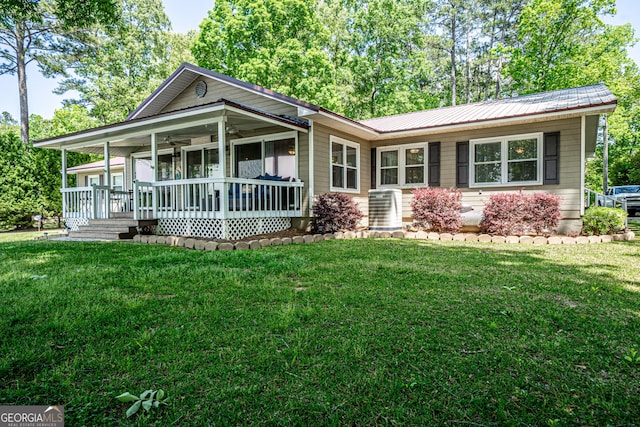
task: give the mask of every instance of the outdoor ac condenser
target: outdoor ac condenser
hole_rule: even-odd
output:
[[[369,229],[373,231],[393,231],[402,229],[402,192],[398,189],[379,189],[375,190],[369,190]]]

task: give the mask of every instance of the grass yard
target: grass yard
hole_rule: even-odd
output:
[[[640,425],[640,355],[640,295],[640,242],[546,247],[389,239],[336,241],[239,252],[197,252],[167,247],[129,244],[37,241],[0,243],[0,404],[64,404],[67,425],[389,425],[495,425],[620,426]],[[149,388],[163,388],[170,397],[168,406],[126,420],[127,405],[113,398],[126,391],[138,394]]]

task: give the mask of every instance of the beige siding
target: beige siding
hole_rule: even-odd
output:
[[[455,187],[456,181],[456,142],[489,137],[498,137],[510,135],[540,132],[560,132],[560,184],[554,185],[522,186],[523,192],[530,192],[543,191],[558,194],[561,198],[561,207],[563,216],[567,218],[579,218],[580,208],[580,128],[581,122],[580,118],[569,119],[532,123],[524,125],[508,126],[464,132],[446,133],[431,136],[427,139],[423,137],[405,138],[375,143],[376,147],[406,143],[427,142],[441,142],[441,187]],[[481,210],[485,202],[489,200],[490,195],[497,192],[518,192],[520,187],[505,187],[469,188],[462,189],[463,195],[463,202],[471,205],[476,209]],[[410,202],[412,198],[411,190],[405,189],[403,193],[403,216],[409,220],[411,216]]]
[[[371,187],[371,143],[343,132],[333,130],[323,125],[314,125],[314,193],[316,195],[330,191],[330,161],[329,157],[330,149],[330,136],[336,136],[360,144],[360,166],[359,170],[360,188],[360,193],[346,193],[353,197],[365,215],[367,215],[368,207],[368,191]]]
[[[163,108],[162,112],[176,111],[190,107],[216,102],[221,98],[250,106],[254,108],[267,111],[274,114],[283,114],[292,116],[297,114],[297,108],[279,101],[263,96],[208,78],[198,78],[179,95],[165,107]],[[195,84],[201,80],[205,80],[207,84],[207,92],[203,98],[198,98],[195,94]]]
[[[101,184],[104,180],[104,173],[101,169],[97,171],[79,172],[75,175],[77,175],[76,187],[85,187],[85,180],[89,176],[94,176],[96,175],[101,176]],[[124,171],[124,168],[121,166],[115,168],[111,168],[111,175],[125,172]]]
[[[543,191],[558,194],[561,198],[562,215],[566,218],[578,218],[580,211],[580,118],[576,118],[501,127],[463,132],[445,133],[428,137],[420,137],[402,138],[380,142],[368,142],[320,125],[315,126],[315,195],[329,190],[330,174],[329,157],[329,136],[334,135],[360,143],[361,161],[360,170],[361,174],[360,193],[354,196],[366,216],[368,208],[367,194],[371,186],[371,161],[370,157],[371,147],[427,142],[441,142],[441,186],[446,187],[456,187],[456,142],[488,137],[493,137],[540,132],[560,132],[560,185],[540,185],[523,187],[524,192]],[[472,205],[474,209],[481,210],[491,194],[498,192],[518,192],[520,187],[463,188],[463,202]],[[410,203],[412,199],[411,189],[403,189],[403,216],[407,222],[411,220]]]

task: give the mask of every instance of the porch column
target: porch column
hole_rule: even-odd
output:
[[[152,132],[151,137],[151,149],[152,165],[152,169],[153,175],[152,182],[156,182],[157,178],[158,163],[157,154],[157,143],[156,134]],[[153,218],[157,218],[157,204],[156,187],[152,187],[152,206]]]
[[[110,161],[110,144],[108,141],[104,143],[104,177],[105,181],[104,185],[105,185],[110,188],[111,188],[111,184]]]
[[[66,149],[61,149],[61,164],[62,168],[61,172],[62,176],[62,188],[63,190],[67,188],[67,162]],[[65,217],[67,210],[67,193],[63,191],[62,196],[62,216]]]
[[[220,203],[220,210],[222,218],[226,218],[228,206],[226,194],[227,194],[228,190],[226,178],[227,177],[226,170],[227,170],[226,165],[227,158],[226,153],[226,117],[222,116],[218,122],[218,149],[221,175],[223,179],[219,197]],[[226,224],[226,220],[223,223],[223,237],[227,237]]]
[[[66,149],[62,149],[61,152],[61,162],[62,172],[61,170],[62,178],[62,188],[65,189],[67,188],[67,160]]]
[[[221,172],[223,178],[227,178],[226,169],[226,117],[222,116],[218,122],[218,148]]]

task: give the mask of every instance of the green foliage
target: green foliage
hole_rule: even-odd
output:
[[[619,69],[620,60],[627,60],[625,48],[633,40],[631,28],[607,26],[600,20],[599,15],[614,13],[615,0],[533,0],[522,12],[518,25],[518,39],[520,46],[512,46],[512,57],[508,69],[509,76],[514,79],[516,90],[527,93],[571,87],[603,81],[603,74],[614,73]]]
[[[0,230],[11,229],[15,228],[20,229],[30,226],[32,222],[32,216],[41,212],[41,207],[37,195],[37,183],[34,178],[34,165],[33,156],[22,143],[15,132],[11,131],[7,133],[0,133],[0,174]]]
[[[134,402],[130,408],[126,412],[126,416],[130,417],[138,412],[141,406],[147,413],[153,407],[157,408],[161,405],[167,405],[166,401],[167,397],[162,389],[156,391],[152,390],[146,390],[138,397],[127,392],[115,397],[119,401],[128,403],[130,402]]]
[[[625,360],[630,363],[635,364],[640,364],[640,352],[635,348],[631,348],[624,356],[624,360]]]
[[[65,78],[54,92],[61,94],[73,90],[79,93],[80,99],[66,102],[84,105],[102,124],[122,121],[131,112],[184,61],[192,61],[188,46],[193,35],[174,34],[170,32],[171,25],[160,0],[119,0],[119,16],[114,24],[107,26],[99,26],[86,38],[93,48],[85,53],[79,62],[68,50],[49,57],[47,64],[50,68],[65,74]]]
[[[627,214],[623,209],[617,208],[593,206],[587,209],[582,219],[583,221],[583,231],[589,235],[596,235],[611,234],[625,228],[625,221]]]
[[[329,37],[320,24],[316,12],[317,1],[295,0],[226,0],[215,2],[214,7],[200,25],[200,32],[191,49],[199,65],[289,95],[331,108],[336,108],[334,68],[329,56],[323,48]]]
[[[50,60],[61,52],[77,58],[81,57],[88,47],[85,36],[87,33],[86,29],[97,23],[112,24],[116,10],[115,0],[0,0],[0,74],[17,74],[20,106],[21,139],[24,144],[29,143],[29,124],[27,82],[27,65],[34,60],[48,76],[60,74],[65,67],[49,67]]]

